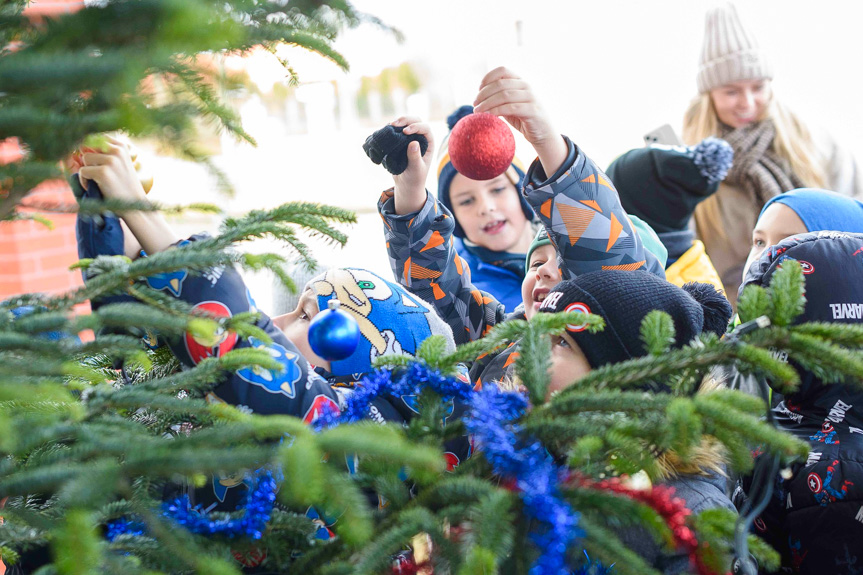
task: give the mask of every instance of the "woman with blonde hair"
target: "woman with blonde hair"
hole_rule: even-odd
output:
[[[771,84],[772,68],[751,34],[743,25],[734,6],[729,4],[710,10],[706,17],[705,34],[697,80],[699,93],[686,112],[684,119],[683,138],[687,144],[695,144],[709,136],[721,137],[734,148],[734,164],[716,194],[701,203],[694,212],[697,232],[719,274],[729,298],[734,305],[750,246],[750,238],[761,208],[773,197],[796,188],[809,187],[824,188],[855,197],[863,195],[859,174],[853,158],[840,150],[832,140],[820,134],[815,138],[805,124],[774,97]]]

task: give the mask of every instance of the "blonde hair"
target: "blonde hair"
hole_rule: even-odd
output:
[[[657,454],[654,467],[649,472],[651,479],[661,481],[675,478],[681,475],[710,476],[714,474],[723,477],[727,477],[725,466],[727,458],[727,451],[724,445],[715,437],[708,435],[703,435],[699,444],[693,447],[685,460],[675,450],[665,450]],[[526,388],[517,375],[513,374],[496,382],[500,391],[526,393]],[[695,394],[700,395],[706,395],[725,388],[722,384],[713,377],[709,375],[704,377]]]
[[[772,146],[774,154],[787,162],[792,173],[807,187],[823,188],[827,186],[827,177],[820,158],[809,131],[795,114],[771,97],[764,118],[772,120],[775,127],[775,136]],[[719,129],[719,120],[709,91],[696,96],[684,115],[683,140],[688,145],[694,145],[709,136],[721,136]],[[700,236],[704,233],[719,234],[726,238],[719,209],[719,201],[715,194],[698,205],[695,211],[695,220]]]
[[[725,466],[727,451],[723,444],[713,436],[703,435],[700,443],[691,450],[685,462],[675,450],[664,451],[657,456],[654,479],[665,480],[683,475],[690,475],[709,476],[713,474],[726,477]],[[697,391],[696,395],[706,395],[724,388],[719,381],[706,375]]]

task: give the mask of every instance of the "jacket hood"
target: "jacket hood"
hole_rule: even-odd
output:
[[[796,324],[810,322],[846,323],[855,324],[863,322],[863,234],[822,231],[790,237],[767,249],[758,260],[749,267],[740,288],[740,295],[746,286],[752,284],[767,288],[775,271],[785,262],[791,260],[799,261],[804,272],[806,305],[804,313],[795,320]],[[795,365],[801,376],[801,387],[787,398],[795,404],[810,404],[824,400],[823,395],[832,393],[816,375]],[[859,399],[863,400],[863,393],[853,392]]]

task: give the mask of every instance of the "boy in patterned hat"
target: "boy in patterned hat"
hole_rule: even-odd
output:
[[[165,342],[183,366],[191,368],[210,357],[219,357],[234,349],[253,348],[266,350],[282,367],[278,371],[252,366],[219,375],[208,398],[212,402],[224,402],[261,415],[276,414],[294,415],[310,423],[327,409],[339,409],[340,401],[353,385],[372,369],[372,362],[378,357],[391,354],[414,354],[424,340],[432,335],[443,335],[447,353],[456,349],[449,326],[437,316],[434,308],[399,285],[367,270],[347,268],[332,269],[308,281],[294,311],[272,319],[258,310],[240,274],[231,266],[219,266],[194,274],[184,269],[145,278],[147,285],[216,317],[231,317],[244,312],[260,313],[255,325],[272,339],[270,344],[223,329],[207,339],[188,333]],[[177,236],[160,212],[129,212],[121,214],[103,213],[99,221],[79,215],[77,229],[79,258],[93,258],[103,255],[135,254],[187,249],[208,237],[203,233],[184,240]],[[104,152],[84,154],[79,175],[89,181],[86,190],[80,189],[79,197],[98,200],[103,197],[143,202],[145,195],[124,145],[113,140]],[[348,358],[332,361],[318,356],[311,348],[308,338],[310,321],[321,311],[326,310],[330,299],[338,299],[342,310],[353,316],[360,328],[360,344]],[[380,398],[375,400],[368,414],[374,421],[403,423],[411,418],[416,409],[412,398]],[[212,494],[222,508],[232,509],[231,503],[239,500],[242,482],[214,477]],[[466,438],[458,438],[446,446],[459,460],[467,457],[471,450]],[[459,417],[461,407],[455,404],[452,416]],[[94,309],[107,302],[93,301]],[[71,184],[81,186],[77,175]]]
[[[572,141],[556,132],[538,105],[527,83],[503,67],[488,73],[482,82],[474,110],[502,116],[532,144],[538,155],[526,174],[523,196],[534,209],[548,235],[548,242],[530,246],[527,272],[521,286],[524,315],[528,319],[534,315],[550,290],[563,279],[602,269],[638,270],[664,277],[663,262],[647,250],[621,205],[610,179]],[[394,177],[395,187],[382,195],[378,207],[385,223],[385,234],[392,268],[399,283],[433,304],[452,329],[457,344],[478,339],[504,318],[504,308],[495,298],[472,284],[472,270],[456,252],[453,239],[456,222],[444,203],[429,195],[424,187],[434,149],[429,127],[415,119],[401,118],[393,124],[404,127],[404,134],[423,134],[430,142],[424,156],[417,142],[408,146],[408,169]],[[479,362],[472,367],[471,380],[501,379],[513,364],[514,345],[484,366]]]
[[[490,180],[480,181],[471,179],[457,171],[450,160],[447,135],[441,144],[440,157],[437,171],[438,183],[438,200],[452,213],[454,220],[453,240],[457,254],[470,266],[474,286],[493,295],[508,310],[514,310],[521,301],[521,284],[525,275],[525,254],[535,234],[533,210],[521,192],[525,171],[516,157],[504,173]],[[461,119],[473,113],[473,106],[466,105],[453,112],[447,119],[450,132]]]

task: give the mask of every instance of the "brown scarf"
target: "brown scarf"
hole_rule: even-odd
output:
[[[772,146],[775,135],[775,128],[773,122],[769,120],[762,121],[735,129],[724,127],[722,136],[732,147],[734,151],[733,165],[725,179],[728,184],[745,189],[763,206],[772,197],[799,187],[803,187],[802,182],[792,173],[788,162],[777,156]]]

